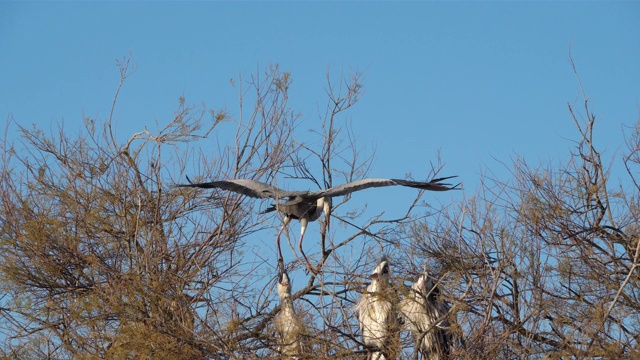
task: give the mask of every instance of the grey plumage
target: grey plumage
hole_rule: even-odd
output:
[[[449,311],[449,307],[443,300],[439,299],[439,289],[430,277],[426,269],[412,286],[410,291],[406,298],[401,301],[399,307],[401,315],[404,321],[404,325],[412,334],[416,343],[416,351],[421,351],[423,359],[438,360],[447,359],[449,355],[452,342],[452,337],[449,331],[450,325],[449,321],[445,319],[438,322],[438,320],[443,318]]]
[[[428,182],[421,182],[398,179],[389,179],[371,178],[354,181],[327,189],[315,191],[289,191],[283,190],[271,185],[254,180],[246,179],[221,180],[203,183],[193,183],[176,185],[180,187],[217,188],[238,193],[255,198],[271,198],[275,199],[294,198],[299,197],[305,199],[316,199],[322,197],[332,197],[343,196],[358,191],[369,188],[392,186],[398,185],[432,191],[447,191],[455,188],[459,185],[452,186],[441,182],[455,177],[455,176],[434,179]]]
[[[434,179],[428,182],[421,182],[397,179],[364,179],[351,182],[324,190],[312,191],[287,191],[268,184],[253,180],[243,179],[224,180],[201,183],[193,183],[187,178],[190,183],[177,185],[178,187],[217,188],[234,192],[251,197],[264,199],[268,198],[275,199],[276,203],[261,213],[266,213],[278,210],[284,215],[283,226],[279,232],[276,239],[279,257],[279,264],[283,263],[279,238],[291,219],[301,220],[301,232],[298,247],[305,260],[309,263],[302,249],[302,242],[308,222],[317,220],[324,211],[325,215],[331,208],[331,197],[343,196],[351,193],[369,188],[392,186],[405,186],[430,191],[444,191],[456,189],[458,185],[453,186],[443,182],[456,176]]]

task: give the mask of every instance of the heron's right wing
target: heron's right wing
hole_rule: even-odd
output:
[[[178,184],[177,187],[213,188],[217,188],[234,192],[247,196],[258,198],[278,198],[286,196],[288,193],[278,188],[268,184],[253,180],[247,179],[233,179],[231,180],[224,180],[201,183]]]
[[[433,179],[428,182],[422,182],[406,180],[398,179],[391,179],[394,181],[395,185],[399,185],[409,187],[416,188],[429,191],[438,191],[459,190],[461,184],[459,183],[452,186],[450,183],[444,183],[443,181],[458,177],[456,176],[450,176],[446,177],[437,178]]]

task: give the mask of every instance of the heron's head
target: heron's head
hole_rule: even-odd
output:
[[[437,295],[438,290],[433,280],[425,270],[418,278],[414,284],[412,285],[412,289],[417,293],[425,297],[429,296],[429,297]]]
[[[390,275],[390,269],[389,264],[386,260],[382,260],[376,267],[370,277],[371,281],[372,280],[371,284],[367,287],[367,291],[373,293],[379,292],[385,288],[388,282]]]
[[[370,277],[372,280],[385,282],[389,279],[390,275],[390,269],[389,264],[387,260],[382,260],[376,267]]]
[[[284,271],[279,274],[277,286],[278,295],[282,298],[286,297],[287,296],[291,296],[291,283],[287,273]]]

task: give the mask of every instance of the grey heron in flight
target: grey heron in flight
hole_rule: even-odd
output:
[[[387,260],[384,257],[370,276],[371,282],[366,288],[356,306],[363,342],[368,347],[371,352],[367,358],[371,360],[384,360],[395,359],[400,350],[399,325],[397,310],[398,299],[396,290],[389,282],[391,271]]]
[[[396,179],[388,179],[370,178],[355,181],[323,190],[313,191],[286,191],[265,183],[248,179],[239,179],[223,180],[201,183],[193,183],[187,176],[188,184],[179,184],[178,187],[217,188],[234,192],[251,197],[264,199],[268,198],[275,199],[276,203],[260,213],[266,213],[278,210],[284,215],[283,225],[278,234],[276,239],[279,257],[278,262],[280,266],[284,264],[280,244],[280,236],[292,219],[298,219],[301,224],[301,230],[298,247],[305,260],[311,269],[310,264],[302,249],[302,243],[308,222],[317,220],[323,212],[327,215],[331,206],[331,198],[350,194],[354,192],[370,188],[392,186],[405,186],[430,191],[445,191],[458,188],[459,184],[454,186],[442,182],[455,176],[434,179],[428,182],[424,182]]]
[[[412,286],[411,291],[407,297],[400,302],[399,306],[401,315],[404,320],[404,325],[412,334],[415,340],[415,351],[421,353],[423,359],[438,360],[446,359],[449,357],[452,344],[452,335],[449,330],[450,324],[444,317],[449,313],[449,305],[439,298],[439,289],[430,276],[425,268],[423,272]]]

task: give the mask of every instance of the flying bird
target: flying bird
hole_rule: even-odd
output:
[[[392,186],[402,186],[431,191],[444,191],[457,189],[459,184],[454,186],[442,182],[455,176],[434,179],[428,182],[421,182],[397,179],[385,179],[369,178],[351,182],[324,190],[312,191],[286,191],[265,183],[248,179],[240,179],[224,180],[201,183],[193,183],[187,176],[188,184],[179,184],[178,187],[217,188],[234,192],[251,197],[264,199],[268,198],[275,199],[276,203],[264,210],[261,214],[278,210],[284,215],[283,224],[276,238],[279,258],[278,262],[280,266],[284,263],[280,245],[280,236],[292,219],[298,219],[301,224],[301,229],[298,247],[305,260],[310,268],[310,264],[302,249],[302,243],[308,222],[317,220],[323,212],[327,214],[331,207],[331,198],[350,194],[354,192],[370,188]]]
[[[449,311],[449,307],[443,300],[439,299],[439,290],[425,269],[418,279],[412,286],[409,295],[401,301],[399,306],[401,317],[403,318],[405,327],[412,333],[416,344],[415,349],[422,354],[423,359],[438,360],[446,359],[449,357],[452,341],[452,336],[449,331],[450,325],[446,319],[441,320]]]
[[[281,301],[280,311],[275,319],[275,323],[277,331],[280,337],[280,344],[278,349],[281,354],[290,358],[297,359],[303,352],[302,342],[303,328],[302,324],[296,314],[293,305],[293,301],[291,293],[291,283],[287,273],[283,270],[279,275],[277,286],[277,291]]]
[[[398,316],[396,311],[397,299],[395,289],[389,284],[390,272],[389,262],[385,258],[378,264],[370,277],[371,283],[366,288],[360,300],[356,306],[363,342],[371,351],[368,359],[375,360],[386,360],[395,358],[399,352],[400,345]]]

